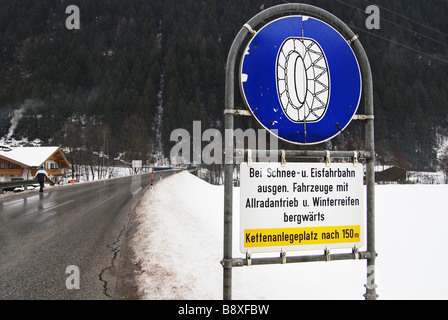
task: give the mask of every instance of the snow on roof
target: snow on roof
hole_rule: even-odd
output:
[[[7,158],[13,161],[24,165],[28,167],[38,167],[42,165],[45,161],[59,149],[59,147],[21,147],[13,148],[0,150],[0,156]]]

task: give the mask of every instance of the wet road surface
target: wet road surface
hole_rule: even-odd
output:
[[[129,231],[134,209],[141,197],[150,187],[151,175],[147,174],[47,189],[43,193],[29,192],[11,197],[0,197],[0,299],[118,299],[135,298],[132,288],[124,288],[120,273],[126,273],[126,266],[132,262],[120,259]],[[153,175],[156,182],[160,177],[160,172]],[[163,177],[169,176],[172,172],[164,172]],[[130,259],[129,249],[124,258]]]

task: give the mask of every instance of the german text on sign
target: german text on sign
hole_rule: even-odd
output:
[[[241,219],[240,238],[240,252],[267,252],[285,250],[294,251],[299,250],[335,248],[346,248],[361,247],[363,243],[363,234],[365,203],[365,190],[363,184],[364,173],[362,165],[356,166],[352,163],[334,163],[328,166],[324,163],[289,163],[283,166],[279,163],[252,163],[250,167],[245,162],[241,166],[240,181],[240,215]]]

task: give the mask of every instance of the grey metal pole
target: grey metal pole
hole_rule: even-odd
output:
[[[231,300],[232,286],[232,236],[233,200],[233,174],[234,168],[233,145],[234,115],[230,113],[225,113],[224,117],[225,139],[224,186],[224,234],[223,257],[222,266],[223,264],[223,300]],[[234,110],[234,90],[235,64],[238,53],[241,46],[248,33],[246,29],[242,28],[235,39],[229,53],[226,66],[225,104],[225,109]]]
[[[374,169],[375,163],[374,126],[374,112],[373,89],[373,83],[370,65],[366,54],[358,40],[354,45],[354,49],[357,54],[361,68],[363,79],[365,106],[365,112],[368,117],[365,128],[366,149],[372,156],[367,159],[366,170],[367,202],[367,251],[371,254],[367,260],[367,279],[365,299],[368,300],[376,300],[378,296],[376,292],[375,275],[375,262],[377,254],[375,244],[375,173]]]
[[[336,28],[345,38],[351,42],[361,68],[365,101],[365,111],[367,116],[366,129],[366,148],[370,156],[367,159],[366,175],[367,191],[367,246],[368,250],[367,257],[367,291],[365,295],[365,299],[376,299],[376,286],[374,280],[374,273],[376,253],[375,248],[375,226],[374,185],[375,181],[374,172],[375,151],[374,144],[374,131],[373,84],[370,66],[367,56],[362,46],[351,29],[343,22],[335,16],[320,8],[305,4],[292,3],[271,7],[255,15],[246,25],[252,29],[257,28],[260,24],[269,22],[269,19],[282,16],[296,14],[302,14],[321,19]],[[232,213],[233,173],[234,164],[233,157],[233,113],[226,112],[224,121],[226,133],[225,161],[224,230],[224,258],[222,263],[224,268],[223,291],[225,300],[231,300],[232,274]],[[226,66],[226,78],[225,109],[234,110],[234,77],[235,65],[238,53],[249,32],[248,27],[242,27],[235,39],[229,53]]]

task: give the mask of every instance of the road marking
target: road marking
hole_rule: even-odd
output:
[[[41,213],[45,213],[47,211],[53,210],[59,207],[64,206],[70,203],[75,201],[76,200],[72,200],[68,201],[58,205],[52,207],[46,208],[42,211],[41,212]]]

